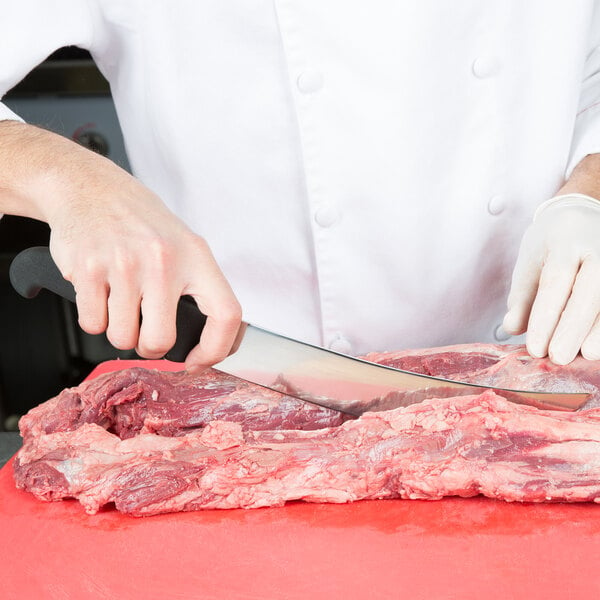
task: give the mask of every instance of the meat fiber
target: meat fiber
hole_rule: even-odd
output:
[[[134,515],[211,508],[277,506],[294,499],[318,502],[342,502],[378,498],[412,498],[437,499],[447,495],[470,496],[480,494],[510,501],[598,501],[600,497],[600,410],[592,407],[600,403],[600,363],[578,359],[564,368],[528,356],[521,346],[468,345],[426,350],[372,355],[367,358],[419,372],[501,387],[519,387],[543,391],[589,391],[592,397],[585,410],[575,413],[548,411],[512,404],[494,393],[430,400],[393,410],[367,413],[355,420],[212,371],[199,378],[134,369],[107,375],[65,392],[32,411],[20,421],[25,444],[14,462],[17,485],[44,500],[76,497],[90,514],[112,502],[120,511]]]
[[[465,344],[439,348],[370,354],[364,357],[368,360],[401,369],[469,383],[503,388],[550,392],[589,392],[590,398],[583,409],[600,406],[600,361],[588,361],[579,356],[571,363],[565,366],[556,365],[547,359],[536,359],[531,357],[522,345]]]
[[[21,452],[16,469],[19,483],[40,498],[50,500],[75,496],[90,514],[112,501],[118,510],[134,515],[212,508],[251,508],[283,505],[286,501],[339,502],[381,498],[438,499],[447,495],[470,496],[478,494],[511,501],[598,501],[600,497],[600,409],[578,414],[545,411],[514,405],[489,391],[481,395],[439,400],[433,399],[409,407],[364,415],[339,427],[310,431],[243,431],[240,423],[215,421],[205,428],[183,437],[169,438],[145,433],[123,441],[95,424],[85,424],[73,432],[58,432],[44,436]]]
[[[240,422],[244,429],[315,429],[340,425],[348,416],[244,381],[212,369],[195,376],[180,372],[176,373],[138,368],[132,368],[107,374],[85,382],[77,387],[65,390],[56,397],[33,409],[20,420],[19,427],[25,440],[54,432],[75,430],[85,423],[94,423],[124,439],[143,433],[154,433],[164,436],[180,436],[216,420]]]

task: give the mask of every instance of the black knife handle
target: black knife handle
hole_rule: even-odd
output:
[[[22,296],[26,298],[34,298],[42,288],[46,289],[74,303],[77,299],[73,285],[63,277],[51,256],[48,247],[32,247],[21,252],[14,258],[10,266],[9,274],[11,283],[15,290]],[[178,303],[176,318],[176,342],[166,355],[168,359],[178,362],[184,361],[190,350],[197,344],[207,318],[201,313],[193,299],[188,296],[182,296]]]
[[[69,281],[65,280],[54,262],[47,247],[32,247],[19,253],[13,260],[10,266],[9,273],[11,283],[14,289],[22,296],[29,299],[36,297],[42,288],[47,289],[71,302],[75,302],[76,294],[73,286]]]
[[[177,362],[183,362],[190,351],[197,345],[206,321],[206,317],[199,309],[192,297],[188,296],[181,296],[178,302],[176,317],[176,341],[174,345],[167,353],[165,357],[170,360]]]

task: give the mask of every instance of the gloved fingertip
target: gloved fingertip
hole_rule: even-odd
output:
[[[557,365],[563,366],[568,364],[573,361],[579,350],[579,345],[575,340],[555,335],[550,342],[548,349],[548,355],[551,362]]]
[[[547,345],[538,340],[527,340],[526,346],[528,352],[532,357],[537,358],[543,358],[547,356],[548,349]]]
[[[582,356],[587,360],[595,361],[600,359],[600,347],[593,345],[584,343],[582,346],[581,351]]]
[[[548,355],[551,362],[559,366],[564,366],[570,363],[575,357],[575,355],[571,353],[571,354],[561,351],[557,352],[551,350]]]
[[[517,335],[522,333],[525,331],[524,320],[519,312],[511,310],[504,317],[502,326],[504,330],[508,333],[512,335]]]

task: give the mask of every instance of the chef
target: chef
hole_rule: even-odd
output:
[[[199,343],[186,360],[190,369],[216,363],[229,353],[241,320],[348,354],[476,341],[503,342],[526,330],[528,352],[564,365],[580,352],[589,359],[600,359],[600,4],[592,0],[403,1],[281,0],[216,0],[142,3],[138,0],[23,0],[3,4],[0,25],[0,96],[55,49],[69,44],[88,49],[109,81],[135,177],[67,139],[24,123],[4,106],[0,106],[0,211],[47,221],[51,229],[51,251],[61,271],[76,287],[80,325],[91,334],[105,331],[116,348],[133,348],[148,359],[163,355],[175,341],[175,304],[182,293],[192,295],[209,320]]]

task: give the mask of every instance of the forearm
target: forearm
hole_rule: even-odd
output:
[[[105,332],[115,347],[123,349],[136,347],[141,356],[158,359],[174,345],[177,303],[181,295],[191,295],[208,318],[198,346],[188,356],[187,367],[194,368],[210,365],[226,357],[236,337],[241,318],[241,308],[206,243],[168,210],[159,197],[139,181],[110,161],[58,135],[20,122],[0,121],[0,212],[24,216],[46,221],[51,228],[50,247],[53,257],[61,272],[75,286],[80,325],[91,334]]]
[[[0,212],[51,222],[61,208],[68,204],[75,206],[79,197],[101,192],[106,179],[121,178],[124,185],[129,176],[110,161],[55,133],[25,123],[0,120]]]
[[[600,200],[600,154],[591,154],[582,159],[573,171],[570,177],[559,190],[556,195],[563,195],[577,193],[584,194]]]

